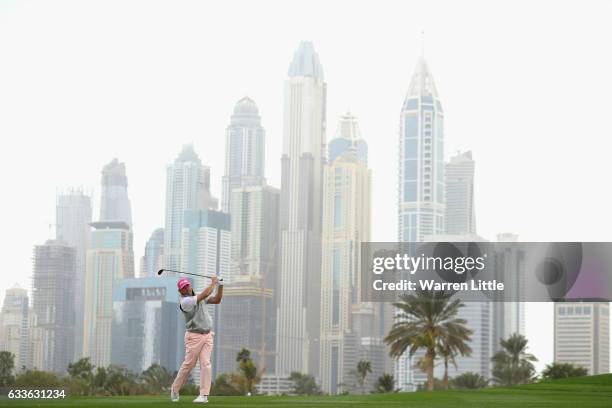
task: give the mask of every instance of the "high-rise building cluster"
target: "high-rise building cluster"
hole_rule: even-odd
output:
[[[356,388],[355,368],[361,359],[372,363],[365,385],[369,391],[378,376],[393,372],[398,390],[410,391],[427,378],[415,365],[420,354],[390,360],[384,338],[396,316],[388,303],[361,302],[361,243],[371,241],[372,207],[372,171],[368,166],[368,144],[361,133],[358,118],[349,112],[340,117],[333,138],[327,143],[327,88],[322,63],[311,42],[301,42],[293,55],[285,81],[280,187],[268,186],[265,171],[266,134],[257,102],[245,95],[235,103],[226,131],[225,163],[220,204],[211,191],[212,173],[191,144],[185,145],[166,167],[165,218],[149,236],[136,277],[132,215],[126,166],[115,158],[103,167],[98,220],[92,220],[92,195],[76,188],[57,194],[55,238],[34,247],[32,290],[15,287],[6,291],[0,321],[0,349],[13,352],[18,369],[31,367],[63,373],[70,362],[87,356],[96,367],[118,363],[138,373],[157,363],[174,373],[182,362],[184,322],[178,307],[177,273],[157,277],[160,268],[206,275],[218,275],[227,281],[221,306],[209,305],[217,337],[212,357],[213,375],[237,370],[236,353],[247,347],[262,375],[260,392],[288,393],[292,371],[312,375],[325,393],[338,394]],[[459,152],[445,162],[444,110],[428,63],[420,56],[401,107],[399,121],[398,242],[414,243],[426,241],[485,241],[477,235],[474,196],[475,164],[471,151]],[[609,339],[601,334],[609,329],[608,305],[584,302],[555,306],[555,360],[583,365],[593,373],[608,372]],[[458,357],[450,376],[470,371],[490,378],[492,356],[499,346],[499,339],[524,331],[524,303],[471,302],[459,312],[472,331],[471,355]],[[522,255],[502,245],[495,257],[496,268],[509,273],[524,268]],[[208,279],[189,276],[197,292],[207,286]],[[515,234],[499,234],[498,242],[516,242]],[[588,334],[574,335],[576,329]]]
[[[398,231],[398,241],[407,243],[430,242],[480,242],[485,240],[477,235],[474,196],[475,163],[471,151],[459,152],[448,161],[444,161],[445,134],[443,105],[427,62],[422,56],[418,60],[400,113],[399,130]],[[449,366],[449,375],[453,376],[466,372],[477,373],[489,379],[492,367],[491,357],[499,348],[499,341],[515,333],[524,334],[524,304],[519,302],[467,302],[456,317],[467,320],[467,325],[472,331],[470,346],[473,352],[468,356],[456,356],[456,365]],[[426,375],[416,364],[423,356],[423,352],[419,351],[411,357],[406,353],[395,361],[394,375],[397,387],[403,391],[410,391],[426,381]],[[520,279],[523,268],[521,255],[509,249],[505,250],[496,254],[495,269],[508,276]],[[516,235],[500,233],[499,242],[516,241]],[[440,379],[443,374],[443,366],[437,366],[433,373]],[[518,283],[515,288],[522,287]]]

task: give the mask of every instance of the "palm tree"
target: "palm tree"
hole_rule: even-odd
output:
[[[444,365],[444,375],[442,380],[444,389],[448,390],[449,388],[448,366],[450,361],[456,369],[457,367],[455,356],[458,355],[465,356],[470,355],[472,351],[471,347],[466,343],[469,342],[469,333],[463,332],[455,333],[453,329],[450,329],[447,336],[441,338],[437,347],[437,352],[442,358]]]
[[[242,373],[245,380],[245,393],[253,393],[255,390],[253,385],[260,381],[260,376],[258,372],[257,368],[252,359],[249,359],[240,363],[240,369]]]
[[[98,391],[103,392],[105,388],[105,384],[107,380],[107,370],[103,367],[96,367],[96,371],[92,378],[92,394],[96,394]]]
[[[15,355],[7,351],[0,351],[0,387],[7,387],[11,385],[14,381],[14,377],[12,373],[14,368]]]
[[[243,348],[237,353],[236,362],[240,363],[241,362],[245,362],[251,358],[251,353],[248,349],[244,348]]]
[[[495,365],[492,372],[494,381],[499,384],[509,386],[518,384],[531,382],[534,378],[535,370],[533,362],[538,361],[535,356],[526,352],[528,342],[526,338],[518,333],[511,335],[507,340],[501,339],[500,344],[503,349],[499,351],[491,358]]]
[[[390,374],[385,373],[380,377],[379,377],[376,383],[375,388],[375,392],[380,393],[387,393],[395,391],[395,383],[394,376]]]
[[[94,394],[95,390],[94,373],[94,365],[91,364],[89,356],[86,358],[82,358],[75,362],[68,365],[67,370],[70,376],[70,377],[78,379],[82,381],[88,385],[88,394]]]
[[[254,385],[259,381],[260,377],[257,368],[254,363],[251,357],[251,353],[247,348],[243,348],[237,353],[236,360],[239,365],[239,370],[242,372],[244,380],[244,389],[245,393],[250,393],[254,392]]]
[[[443,387],[446,391],[448,388],[448,368],[449,360],[456,368],[456,362],[453,354],[450,348],[445,344],[439,344],[437,348],[437,353],[441,358],[443,362],[444,368],[444,373],[442,381]]]
[[[433,391],[434,381],[433,371],[437,350],[443,339],[453,338],[453,344],[462,344],[462,348],[466,347],[472,332],[465,325],[467,320],[455,318],[463,304],[459,299],[449,300],[453,294],[439,291],[416,291],[415,294],[401,295],[400,302],[393,304],[401,312],[396,316],[399,320],[393,326],[385,340],[390,347],[390,357],[399,358],[408,349],[410,357],[414,355],[417,350],[423,349],[425,353],[422,363],[422,367],[427,373],[427,391]]]
[[[370,362],[365,360],[360,360],[357,365],[357,377],[361,390],[362,390],[362,394],[365,394],[365,379],[368,373],[371,373],[372,371]]]

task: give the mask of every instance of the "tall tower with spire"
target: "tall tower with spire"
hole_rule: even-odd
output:
[[[445,228],[444,136],[443,126],[444,114],[439,96],[431,72],[422,54],[416,65],[400,114],[399,138],[398,233],[398,242],[421,242],[425,236],[443,233]],[[398,388],[408,391],[418,379],[413,378],[412,360],[406,355],[397,360],[395,371]]]
[[[284,114],[280,211],[280,271],[278,285],[279,298],[277,320],[277,344],[276,375],[288,375],[294,371],[318,375],[320,322],[321,226],[323,170],[325,162],[326,90],[322,66],[312,44],[308,42],[301,42],[289,67],[284,94]]]
[[[239,187],[251,185],[265,185],[265,132],[262,126],[258,108],[254,100],[248,97],[243,97],[235,105],[230,124],[226,131],[226,149],[225,174],[222,180],[223,187],[222,204],[222,211],[227,213],[231,211],[231,201],[232,189]]]
[[[400,113],[399,192],[398,215],[398,237],[401,242],[419,242],[427,235],[443,233],[444,229],[445,196],[444,183],[444,134],[443,130],[444,112],[430,71],[425,60],[421,57],[418,62]]]

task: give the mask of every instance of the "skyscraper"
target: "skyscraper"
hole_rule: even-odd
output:
[[[26,289],[16,286],[6,290],[4,301],[0,317],[0,351],[9,351],[15,356],[14,363],[17,372],[23,367],[30,367],[29,350],[29,316],[28,295]]]
[[[217,341],[222,346],[217,349],[216,372],[222,373],[235,372],[237,368],[236,355],[243,347],[251,351],[251,356],[259,371],[268,374],[274,372],[275,354],[275,331],[273,290],[266,287],[258,282],[233,282],[224,289],[223,301],[219,308],[221,330],[217,332]]]
[[[398,242],[420,242],[427,235],[440,234],[444,232],[445,199],[444,172],[444,113],[432,75],[424,58],[420,57],[413,75],[400,113],[399,140],[399,163]],[[413,363],[406,353],[396,361],[395,376],[398,387],[402,390],[410,390],[419,379],[413,378]]]
[[[181,251],[183,221],[185,210],[213,209],[217,208],[217,200],[210,194],[210,169],[202,164],[192,145],[185,145],[175,161],[167,166],[165,226],[164,231],[164,268],[179,269],[181,265]]]
[[[131,206],[127,190],[128,183],[124,164],[114,159],[102,169],[100,221],[89,224],[95,229],[89,233],[89,242],[87,248],[84,306],[82,356],[91,358],[93,364],[99,366],[107,366],[111,360],[112,303],[113,287],[117,280],[134,277],[134,263]]]
[[[261,125],[257,106],[252,99],[245,97],[237,102],[227,130],[225,172],[223,179],[222,209],[231,214],[231,286],[224,291],[225,300],[219,311],[223,329],[219,333],[219,340],[224,346],[219,351],[218,365],[220,372],[230,372],[236,369],[235,355],[243,348],[249,349],[259,369],[270,373],[275,371],[275,291],[279,253],[278,226],[280,190],[266,185],[264,174],[265,132]]]
[[[74,345],[75,301],[76,249],[63,241],[55,240],[49,240],[43,245],[35,246],[33,255],[34,267],[32,285],[33,289],[32,298],[33,310],[36,315],[36,326],[43,329],[43,354],[42,359],[43,365],[39,369],[63,374],[69,364],[73,361],[75,356]]]
[[[179,294],[177,290],[178,277],[160,277],[156,276],[136,279],[127,279],[115,281],[113,297],[112,348],[111,359],[112,363],[124,366],[134,372],[139,373],[147,369],[153,364],[159,364],[167,369],[171,373],[178,370],[183,359],[184,353],[184,343],[183,339],[185,330],[184,319],[179,308]]]
[[[29,328],[27,335],[28,340],[27,343],[27,363],[26,367],[36,369],[43,369],[44,364],[46,336],[45,329],[37,325],[37,317],[32,308],[29,309]]]
[[[183,219],[181,257],[180,270],[185,272],[208,275],[217,275],[225,279],[230,278],[231,226],[229,214],[215,210],[203,209],[201,210],[185,210]],[[193,277],[193,290],[200,291],[209,285],[209,280],[205,278]]]
[[[445,217],[446,229],[446,234],[475,234],[476,230],[474,200],[474,175],[475,163],[472,159],[472,154],[470,150],[453,156],[445,166],[446,174],[445,182],[446,188],[445,199],[446,197],[446,213]]]
[[[495,273],[502,279],[506,282],[506,288],[503,294],[509,299],[521,299],[525,285],[525,256],[524,252],[511,243],[518,241],[518,235],[508,233],[504,233],[497,236],[498,243],[496,247],[494,263]],[[493,314],[492,319],[492,349],[493,353],[501,349],[500,340],[505,339],[516,333],[526,335],[525,324],[525,302],[516,301],[512,302],[495,302],[491,305]]]
[[[360,296],[360,287],[361,243],[370,241],[370,172],[365,161],[367,156],[367,144],[359,137],[356,118],[348,114],[341,118],[337,137],[330,142],[330,158],[336,158],[325,168],[323,198],[322,255],[321,277],[320,372],[321,385],[324,391],[333,394],[339,393],[339,384],[348,384],[354,381],[352,373],[356,368],[357,358],[357,350],[361,344],[361,338],[355,339],[352,321],[352,312],[361,309]],[[373,333],[368,333],[366,337],[381,337]],[[381,376],[382,372],[373,374]],[[361,146],[361,152],[356,147]]]
[[[219,364],[220,370],[236,370],[235,356],[243,347],[251,350],[253,358],[259,369],[271,373],[275,371],[276,329],[276,281],[278,274],[279,244],[279,210],[280,190],[266,185],[246,185],[232,189],[231,210],[231,267],[230,271],[232,286],[225,289],[224,301],[220,309],[220,319],[224,328],[219,334],[219,340],[223,342],[224,348],[220,353]]]
[[[485,240],[476,234],[474,202],[474,163],[471,152],[469,151],[452,157],[445,167],[445,203],[446,207],[445,220],[446,234],[433,235],[425,237],[425,241],[454,242],[484,242]],[[455,376],[467,372],[475,372],[486,378],[490,377],[492,349],[492,320],[493,308],[491,302],[465,302],[464,306],[459,310],[457,317],[466,320],[468,328],[473,331],[469,345],[472,349],[471,356],[455,356],[457,364],[449,366],[449,376]],[[436,367],[435,376],[443,376],[442,367]]]
[[[112,322],[113,314],[113,288],[116,281],[134,277],[133,238],[129,225],[123,221],[101,221],[90,224],[94,229],[90,234],[90,242],[87,253],[83,345],[83,356],[91,358],[92,365],[100,366],[108,366],[111,361]]]
[[[100,221],[123,221],[131,228],[132,224],[131,205],[127,191],[128,184],[127,180],[125,164],[119,162],[115,157],[111,162],[104,166],[102,171],[101,188]]]
[[[610,372],[610,320],[609,315],[610,307],[609,302],[601,302],[577,301],[571,302],[555,303],[554,316],[554,361],[558,363],[569,363],[586,368],[589,375],[606,374]]]
[[[231,206],[232,189],[248,185],[265,185],[265,132],[260,122],[258,107],[251,98],[245,97],[237,101],[231,118],[231,122],[226,131],[226,149],[225,174],[222,180],[223,187],[222,204],[221,208],[225,212],[230,212]]]
[[[439,234],[444,232],[444,216],[445,212],[444,193],[444,134],[443,129],[444,115],[439,97],[430,71],[424,59],[420,58],[410,84],[400,115],[400,142],[399,167],[400,171],[399,188],[399,242],[415,242],[422,241],[425,235]]]
[[[232,258],[231,277],[232,282],[239,281],[257,282],[261,279],[265,279],[267,288],[274,288],[277,274],[279,252],[278,237],[278,219],[280,191],[274,187],[263,185],[252,185],[233,189],[232,194],[231,220],[232,226]]]
[[[280,211],[281,259],[278,290],[279,294],[277,326],[277,346],[276,375],[287,375],[293,371],[318,375],[320,319],[321,218],[323,169],[325,162],[326,85],[318,55],[311,42],[302,42],[295,53],[288,72],[289,78],[285,81],[283,141]]]
[[[180,270],[185,272],[206,275],[217,275],[227,281],[230,275],[231,239],[230,227],[231,227],[229,214],[215,210],[204,209],[200,210],[185,210],[184,212],[181,242],[181,261]],[[223,305],[206,305],[213,320],[213,331],[218,332],[222,331],[223,322],[219,319],[219,310]],[[204,277],[190,277],[194,291],[199,292],[209,285],[210,281]],[[214,347],[211,359],[213,374],[213,379],[216,375],[218,367],[219,349]],[[199,379],[199,366],[192,371],[194,380]]]
[[[74,287],[74,337],[74,359],[81,358],[82,346],[84,300],[86,257],[87,245],[90,229],[89,223],[92,221],[92,208],[90,196],[84,194],[82,189],[74,188],[57,196],[56,213],[56,238],[75,248],[76,252],[76,275]]]
[[[164,232],[164,228],[157,228],[151,235],[145,246],[145,254],[142,260],[141,267],[141,277],[150,276],[157,276],[157,271],[163,266]]]

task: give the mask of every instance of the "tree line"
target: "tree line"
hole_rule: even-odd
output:
[[[407,352],[412,358],[420,351],[416,366],[427,374],[427,382],[420,386],[420,390],[448,389],[452,386],[456,388],[480,388],[488,386],[491,382],[495,385],[508,386],[534,382],[538,380],[534,364],[538,359],[527,351],[528,340],[518,333],[500,341],[500,350],[495,353],[491,359],[493,364],[492,379],[487,379],[476,373],[464,373],[450,381],[448,374],[449,363],[457,368],[456,356],[470,356],[472,351],[469,345],[473,332],[467,326],[467,321],[456,316],[465,303],[457,299],[452,299],[452,292],[420,290],[414,293],[401,295],[400,301],[393,304],[399,312],[396,322],[384,340],[390,347],[389,356],[398,358]],[[542,373],[541,379],[555,379],[587,375],[587,369],[570,364],[553,363],[548,365]],[[441,361],[445,369],[442,380],[434,378],[434,367],[436,360]]]
[[[413,294],[400,296],[400,301],[393,304],[399,312],[397,320],[385,338],[391,357],[398,358],[407,352],[409,356],[419,356],[415,366],[427,374],[427,382],[419,386],[420,390],[432,391],[438,389],[461,388],[481,388],[491,385],[510,386],[538,381],[533,363],[537,361],[536,357],[527,352],[528,341],[523,335],[516,334],[500,341],[500,349],[492,357],[492,379],[487,379],[476,373],[464,373],[452,379],[448,375],[449,364],[457,367],[456,356],[469,356],[472,351],[469,344],[473,332],[467,326],[467,321],[457,317],[459,311],[464,305],[459,299],[452,299],[452,294],[438,291],[418,291]],[[0,354],[0,387],[39,388],[66,388],[70,395],[132,395],[168,393],[176,372],[172,373],[159,364],[154,364],[141,373],[134,373],[124,367],[112,364],[107,367],[96,367],[86,357],[68,365],[66,375],[30,369],[14,374],[14,354],[3,350]],[[248,349],[243,348],[236,355],[237,372],[218,374],[213,383],[211,395],[252,395],[256,393],[256,386],[261,380],[261,373],[254,362]],[[394,376],[386,373],[376,379],[373,390],[365,390],[366,378],[372,371],[371,362],[361,359],[353,371],[355,384],[338,384],[345,392],[376,393],[396,392]],[[292,381],[291,395],[318,395],[322,392],[313,376],[293,371],[288,378]],[[547,366],[541,375],[541,379],[555,379],[588,375],[586,369],[569,364],[552,363]],[[181,390],[181,394],[198,394],[198,386],[189,383]],[[444,372],[442,380],[434,377],[434,367],[437,362],[443,364]]]

